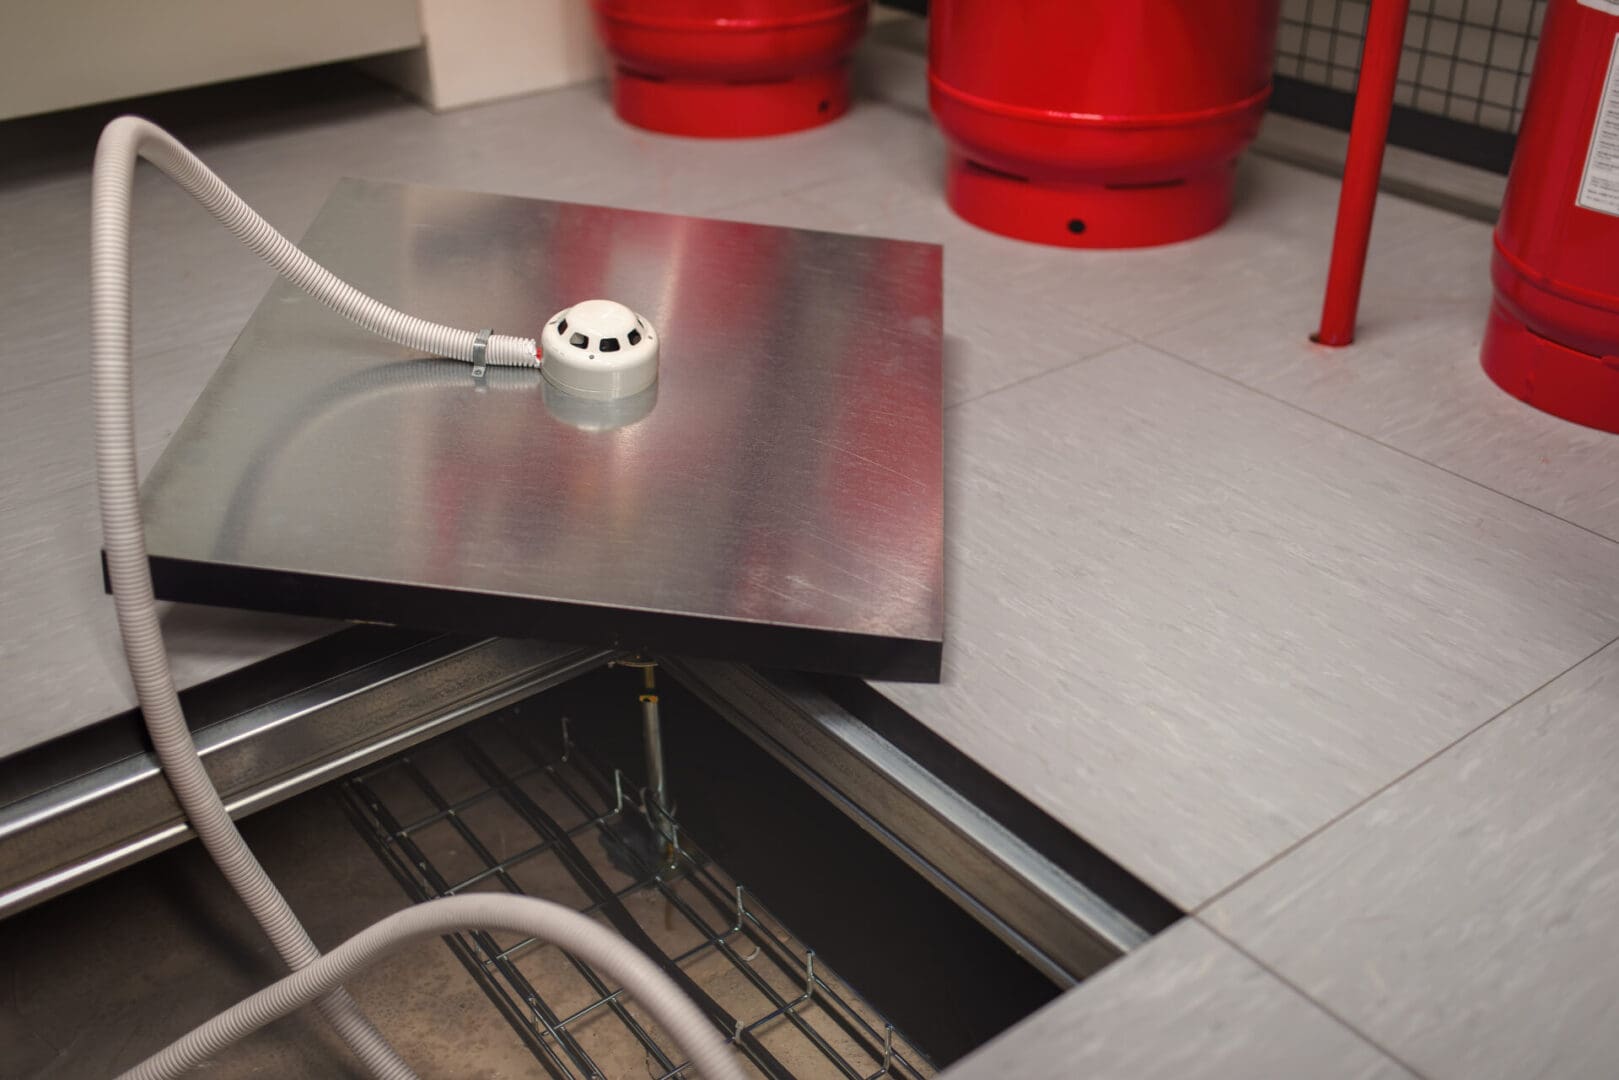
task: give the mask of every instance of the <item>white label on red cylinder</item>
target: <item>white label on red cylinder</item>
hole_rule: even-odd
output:
[[[1619,15],[1619,0],[1577,0],[1582,5],[1612,14]]]
[[[1616,34],[1588,151],[1587,158],[1576,202],[1581,208],[1619,216],[1619,34]]]

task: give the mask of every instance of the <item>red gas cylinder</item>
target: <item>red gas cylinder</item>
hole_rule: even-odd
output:
[[[1501,215],[1495,233],[1492,275],[1495,293],[1481,356],[1483,368],[1501,388],[1540,409],[1589,426],[1619,433],[1619,0],[1552,0],[1547,13]]]
[[[613,62],[613,102],[619,117],[637,126],[666,133],[710,137],[741,137],[777,134],[817,126],[841,115],[849,106],[849,54],[865,29],[869,5],[863,0],[593,0],[597,28]]]
[[[1216,228],[1229,214],[1236,157],[1256,136],[1269,93],[1279,0],[934,0],[930,9],[930,100],[950,147],[946,198],[960,217],[991,231],[1028,240],[1077,247],[1135,247],[1186,239]]]

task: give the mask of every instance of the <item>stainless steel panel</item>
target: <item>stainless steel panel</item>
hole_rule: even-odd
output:
[[[942,477],[940,423],[940,249],[927,245],[351,180],[340,185],[304,240],[309,251],[360,287],[405,309],[453,322],[533,333],[553,312],[588,296],[616,297],[654,319],[663,337],[661,376],[650,412],[614,428],[554,407],[537,372],[493,369],[482,383],[461,364],[422,358],[375,340],[281,283],[272,288],[147,480],[144,503],[160,596],[270,610],[678,651],[901,679],[936,678],[942,631]]]
[[[245,815],[601,665],[612,652],[531,641],[490,640],[471,642],[444,637],[435,639],[210,724],[193,733],[201,754],[232,815]],[[0,918],[177,844],[192,834],[154,755],[146,753],[110,762],[63,783],[0,808]]]

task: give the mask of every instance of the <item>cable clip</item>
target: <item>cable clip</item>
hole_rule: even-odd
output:
[[[482,379],[485,375],[486,369],[488,348],[493,332],[492,327],[477,331],[472,348],[472,374],[474,378]]]

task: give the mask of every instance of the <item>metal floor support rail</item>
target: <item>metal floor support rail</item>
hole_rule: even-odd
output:
[[[1157,897],[1143,906],[1146,915],[1128,912],[1053,861],[827,693],[810,677],[773,673],[769,676],[734,664],[663,657],[659,663],[669,673],[1060,986],[1071,986],[1138,946],[1179,915]]]
[[[240,703],[214,711],[188,708],[198,748],[233,817],[246,815],[602,665],[615,655],[614,651],[515,639],[472,639],[450,635],[412,635],[403,647],[393,647],[403,632],[377,630],[374,637],[391,645],[358,665],[312,676],[305,684],[274,697]],[[120,732],[127,753],[84,753],[75,761],[65,748],[43,770],[61,772],[61,781],[8,798],[0,806],[0,919],[181,842],[192,835],[152,752]],[[7,761],[4,766],[32,772],[39,763]],[[5,774],[8,792],[29,779]]]

